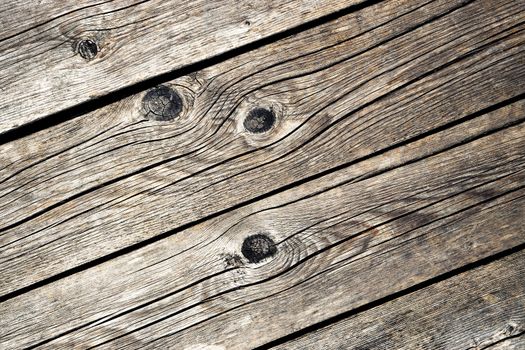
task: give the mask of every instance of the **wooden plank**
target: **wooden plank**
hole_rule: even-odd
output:
[[[212,57],[277,33],[287,30],[362,2],[362,0],[292,0],[239,1],[217,0],[212,2],[205,0],[168,1],[162,0],[116,0],[112,1],[96,0],[83,0],[79,2],[55,1],[45,1],[37,7],[33,2],[18,0],[1,4],[2,16],[0,23],[0,66],[1,86],[3,97],[0,101],[0,133],[139,82]]]
[[[506,258],[467,272],[348,318],[274,348],[278,349],[452,349],[523,349],[525,344],[525,252],[521,251]]]
[[[450,148],[465,135],[477,130],[483,133],[488,120],[501,120],[499,111],[429,136],[418,141],[268,198],[227,213],[132,252],[8,300],[0,304],[0,337],[3,347],[16,348],[39,344],[55,349],[104,345],[108,347],[153,348],[222,346],[231,349],[257,346],[340,313],[366,304],[467,264],[525,243],[525,223],[521,219],[525,214],[525,124],[521,123]],[[248,244],[254,235],[270,236],[275,246],[261,238],[260,244],[269,243],[262,253]],[[403,159],[410,160],[406,165],[384,172]],[[436,145],[446,146],[444,151],[435,154]],[[258,259],[265,251],[266,259]]]
[[[519,21],[524,7],[514,1],[481,1],[466,5],[456,1],[435,1],[428,4],[409,2],[400,7],[398,2],[385,2],[294,37],[239,57],[171,83],[185,101],[192,100],[191,107],[171,123],[143,119],[143,93],[76,120],[3,146],[0,152],[2,158],[0,262],[0,292],[5,294],[138,243],[198,222],[236,206],[242,205],[365,158],[399,143],[461,119],[524,92],[523,24]],[[279,119],[276,126],[267,133],[253,134],[243,130],[244,115],[254,106],[273,107]],[[508,117],[515,120],[521,116],[519,108]],[[362,23],[361,32],[355,34],[354,23]]]

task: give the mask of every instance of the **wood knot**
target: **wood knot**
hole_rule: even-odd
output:
[[[263,133],[268,131],[272,128],[275,123],[276,119],[274,112],[271,110],[264,108],[257,107],[251,110],[248,114],[243,123],[245,129],[252,133]]]
[[[256,234],[247,237],[244,241],[242,247],[241,251],[245,258],[251,263],[257,263],[269,257],[273,256],[277,252],[277,248],[274,242],[271,238],[266,235],[262,234]]]
[[[81,57],[87,60],[89,60],[94,59],[98,52],[98,48],[96,42],[90,39],[85,39],[78,41],[78,42],[76,46],[76,50]]]
[[[178,116],[182,110],[183,104],[182,99],[178,93],[170,87],[164,85],[160,85],[153,88],[146,93],[142,103],[147,118],[159,121],[168,121],[172,120]]]

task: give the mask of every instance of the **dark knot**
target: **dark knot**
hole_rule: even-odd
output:
[[[258,107],[251,110],[245,119],[243,123],[245,129],[252,133],[261,133],[266,132],[270,130],[274,124],[276,120],[275,114],[270,110],[263,108]]]
[[[269,257],[273,256],[277,252],[277,248],[273,240],[269,237],[263,234],[257,234],[246,237],[244,241],[242,247],[241,251],[245,258],[251,263],[257,263]]]
[[[182,110],[182,98],[171,88],[164,85],[159,85],[148,91],[143,99],[143,107],[147,117],[159,121],[168,121],[177,117]]]
[[[93,40],[89,39],[83,39],[85,40],[81,40],[77,43],[77,47],[76,49],[80,56],[86,60],[90,60],[94,58],[97,54],[98,53],[98,49],[97,45]]]

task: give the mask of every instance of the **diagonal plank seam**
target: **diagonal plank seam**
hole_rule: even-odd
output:
[[[480,349],[481,350],[483,350],[491,348],[496,345],[504,342],[508,340],[518,338],[525,335],[525,331],[509,336],[501,339]]]
[[[403,14],[378,25],[372,27],[363,32],[351,37],[333,44],[292,58],[266,67],[241,78],[227,86],[230,88],[235,85],[251,76],[256,75],[287,62],[295,60],[326,50],[344,43],[355,38],[362,36],[388,24],[389,23],[407,15],[423,7],[433,1],[430,1]],[[336,64],[358,56],[387,42],[418,28],[420,26],[416,26],[408,29],[393,37],[383,41],[366,49],[337,62],[334,65],[326,66],[320,69],[328,69]],[[52,154],[37,162],[29,165],[17,171],[17,172],[2,180],[2,183],[8,180],[14,176],[48,159],[55,157],[68,150],[77,146],[77,145],[73,145],[68,148]],[[209,111],[222,95],[222,91],[213,101],[210,107],[202,115],[207,115]],[[278,83],[288,79],[283,79],[271,82],[265,85],[266,86]],[[80,143],[79,145],[99,136],[95,134],[93,137]],[[91,147],[108,139],[106,138],[90,146]],[[289,78],[290,79],[300,77],[296,75]],[[141,142],[152,142],[157,140],[149,140]],[[110,136],[114,137],[120,134],[120,133]],[[102,132],[101,134],[109,131],[109,129]],[[218,77],[219,76],[215,76],[212,81]],[[207,90],[204,88],[201,93]],[[119,147],[124,147],[128,145],[123,145]],[[179,136],[178,135],[170,136],[171,137]],[[309,72],[308,75],[314,72]],[[191,129],[186,132],[189,132],[193,129]],[[216,134],[218,130],[213,133]],[[140,122],[135,123],[139,124]]]
[[[215,295],[203,300],[196,304],[189,306],[174,313],[165,316],[149,324],[144,325],[138,328],[111,339],[96,346],[101,345],[120,338],[124,337],[137,331],[148,327],[170,318],[191,308],[207,302],[218,296],[226,294],[233,291],[266,282],[278,277],[290,271],[297,266],[319,254],[320,254],[347,240],[348,240],[360,234],[357,234],[341,241],[337,242],[318,251],[304,258],[285,270],[275,275],[263,280],[246,285],[223,291]],[[223,315],[231,311],[242,307],[252,303],[266,299],[289,290],[300,285],[322,273],[321,271],[319,273],[308,278],[298,283],[272,294],[241,304],[200,321],[187,327],[165,335],[159,338],[153,339],[150,343],[160,339],[169,337],[202,323]],[[466,208],[460,210],[456,212],[441,218],[440,219],[455,215],[483,204],[517,191],[524,188],[525,186],[520,187],[506,192]],[[428,223],[420,227],[422,227],[432,223]]]
[[[128,332],[122,334],[115,338],[109,339],[91,348],[95,348],[131,334],[142,329],[163,321],[215,298],[233,291],[255,285],[261,284],[287,273],[311,258],[360,235],[375,228],[376,226],[372,226],[364,230],[359,232],[340,241],[334,243],[314,253],[307,256],[293,265],[275,275],[265,279],[245,285],[226,290],[202,300],[195,304],[190,305],[173,313],[167,315],[159,319]],[[31,346],[29,350],[45,344],[86,327],[103,324],[137,310],[144,308],[164,299],[170,297],[203,281],[225,273],[234,269],[227,269],[201,279],[183,287],[142,304],[133,307],[115,314],[106,316],[79,326]],[[506,192],[454,212],[447,215],[413,228],[405,233],[410,232],[444,219],[472,209],[478,206],[522,189],[525,185],[520,187]],[[254,302],[269,298],[298,286],[319,275],[328,270],[323,270],[298,283],[270,295],[236,306],[235,308],[226,310],[218,314],[176,332],[177,333],[236,309]],[[450,196],[411,211],[383,222],[377,226],[381,226],[413,213],[434,205],[447,199],[476,188],[512,175],[511,174],[486,182],[482,183]],[[352,263],[365,257],[364,256],[352,261]],[[339,266],[334,266],[329,269],[331,271]],[[393,237],[382,243],[392,240],[397,237]],[[174,333],[170,333],[164,337],[172,336]]]
[[[0,302],[5,301],[76,273],[90,268],[119,256],[127,254],[189,228],[233,210],[237,209],[284,191],[327,175],[333,172],[344,169],[350,166],[375,157],[397,148],[446,130],[466,121],[472,120],[485,114],[499,109],[525,98],[525,93],[519,95],[486,108],[465,117],[446,124],[375,152],[371,154],[303,179],[256,197],[248,201],[243,202],[184,225],[151,238],[116,251],[107,255],[82,264],[74,268],[65,271],[44,279],[40,281],[6,294],[0,297]],[[485,133],[481,136],[472,138],[463,143],[467,143],[501,130],[522,123],[525,118],[505,125],[497,129]],[[433,156],[431,154],[426,157]],[[399,167],[406,163],[402,163]]]
[[[297,149],[311,142],[334,125],[342,121],[351,115],[360,111],[395,93],[431,75],[469,58],[485,49],[488,49],[493,44],[515,34],[513,33],[496,40],[485,44],[478,48],[468,52],[413,79],[378,97],[370,101],[341,117],[330,124],[294,149],[275,159],[263,164],[259,164],[257,167],[277,161],[292,153]],[[162,160],[105,182],[77,193],[35,213],[0,229],[0,233],[6,231],[40,216],[71,201],[104,187],[152,169],[156,167],[196,152],[206,146],[202,147],[191,151],[188,153],[179,155]],[[157,190],[158,192],[165,187],[172,186],[189,178],[240,157],[242,157],[263,148],[269,147],[273,144],[269,144],[224,160],[184,177]],[[425,23],[429,23],[442,17],[464,6],[463,5],[450,10],[443,14],[434,17]],[[220,182],[225,181],[233,177],[254,169],[254,168],[244,170],[240,173],[224,178]],[[419,25],[408,29],[404,34],[416,29],[421,26]],[[194,194],[207,188],[207,186],[193,193]],[[141,194],[140,192],[133,196],[137,196]],[[329,168],[327,173],[332,172]],[[292,133],[301,126],[298,126]],[[217,132],[220,127],[212,134]],[[281,139],[274,142],[282,141]]]
[[[368,0],[361,3],[356,4],[310,21],[284,31],[276,33],[248,44],[243,45],[217,55],[147,79],[140,82],[114,91],[110,93],[65,109],[7,131],[0,134],[0,145],[19,139],[36,132],[42,130],[55,126],[72,119],[76,118],[100,108],[151,88],[155,86],[202,69],[212,66],[244,53],[252,51],[270,44],[276,41],[292,36],[309,29],[335,20],[349,14],[381,2],[381,0]]]
[[[328,326],[349,317],[372,309],[386,303],[404,296],[414,293],[432,285],[469,271],[489,264],[493,262],[519,252],[525,249],[525,243],[493,255],[465,265],[447,272],[405,289],[350,310],[328,319],[291,333],[284,337],[279,338],[260,346],[256,348],[257,350],[268,349],[298,338],[308,333]]]
[[[39,213],[34,214],[37,215]],[[58,202],[57,204],[59,204]],[[45,208],[44,210],[46,210]],[[25,219],[27,219],[26,217]],[[221,162],[221,164],[222,164],[222,163]],[[193,173],[193,175],[194,175],[194,174]],[[67,200],[67,199],[66,198],[66,200]]]

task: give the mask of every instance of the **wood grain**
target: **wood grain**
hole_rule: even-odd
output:
[[[6,294],[146,240],[156,239],[224,212],[362,160],[433,130],[461,120],[524,92],[525,70],[523,47],[523,5],[514,1],[458,1],[408,2],[386,1],[300,34],[167,84],[180,93],[186,107],[174,122],[146,121],[142,109],[143,92],[86,116],[2,146],[1,151],[0,218],[0,293]],[[257,136],[242,129],[243,117],[255,106],[272,107],[279,117],[276,126],[266,133]],[[523,117],[521,104],[500,121],[504,124]]]
[[[242,1],[220,0],[211,1],[201,0],[168,1],[162,0],[123,0],[41,1],[37,7],[32,1],[18,0],[0,3],[2,14],[0,24],[0,84],[3,97],[0,101],[0,133],[139,82],[212,57],[362,2],[361,0],[286,0]]]
[[[278,349],[446,349],[450,350],[479,349],[523,349],[525,338],[525,252],[521,251],[506,258],[464,273],[359,314],[355,315],[297,339],[274,348]]]
[[[525,243],[525,223],[521,219],[525,214],[525,124],[521,123],[495,131],[483,131],[491,121],[498,123],[502,110],[498,110],[371,159],[207,221],[137,250],[1,303],[0,336],[3,347],[16,348],[39,344],[52,349],[97,346],[105,348],[221,348],[234,349],[258,346],[343,312],[366,304],[467,264]],[[252,264],[242,252],[243,241],[253,234],[265,234],[276,243],[276,254]],[[489,134],[464,141],[463,137],[475,130]],[[407,164],[398,164],[401,159],[409,160]]]

